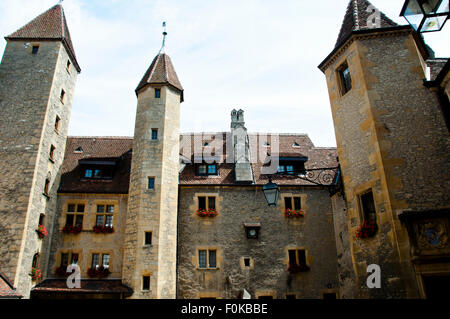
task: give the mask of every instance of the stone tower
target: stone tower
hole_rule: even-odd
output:
[[[178,191],[179,171],[180,105],[183,101],[183,90],[169,56],[164,53],[158,53],[136,90],[138,100],[130,181],[129,200],[124,252],[123,275],[124,283],[133,288],[134,292],[133,298],[144,298],[172,299],[176,298],[176,271]],[[145,236],[151,237],[151,245],[144,246]],[[144,289],[144,281],[147,286],[150,280],[150,289]]]
[[[427,50],[423,40],[408,26],[399,26],[365,0],[352,0],[349,4],[335,48],[319,67],[325,74],[328,86],[347,205],[347,219],[349,242],[345,249],[352,252],[353,268],[356,275],[357,298],[416,298],[420,296],[420,271],[412,259],[411,244],[406,225],[400,221],[399,215],[407,211],[426,211],[449,207],[449,182],[450,160],[448,150],[450,146],[448,133],[436,95],[425,87]],[[369,289],[366,284],[368,275],[366,267],[374,263],[381,267],[381,289]],[[375,234],[365,238],[358,238],[355,233],[365,221],[375,224]]]
[[[32,265],[46,273],[45,268],[47,256],[44,252],[51,234],[41,241],[36,232],[40,223],[51,232],[56,206],[56,197],[60,176],[60,169],[63,159],[76,80],[80,69],[75,54],[62,6],[56,5],[23,27],[6,38],[7,44],[0,67],[0,170],[2,177],[0,181],[0,270],[7,275],[20,294],[27,298],[33,283],[31,275]]]

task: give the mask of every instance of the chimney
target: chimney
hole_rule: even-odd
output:
[[[233,110],[231,114],[231,132],[233,147],[233,156],[235,168],[235,183],[254,183],[253,173],[250,161],[250,155],[249,140],[244,120],[244,111],[242,110],[237,111]]]

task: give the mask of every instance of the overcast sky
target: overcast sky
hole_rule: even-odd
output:
[[[170,55],[185,92],[185,101],[181,106],[181,132],[209,132],[228,131],[230,127],[230,114],[233,108],[242,108],[245,112],[246,126],[250,132],[308,133],[316,146],[336,146],[335,138],[325,78],[317,67],[334,47],[348,3],[344,0],[301,1],[296,0],[88,0],[64,0],[64,7],[75,49],[82,71],[78,79],[72,113],[69,134],[79,136],[133,136],[136,105],[135,88],[161,47],[161,23],[166,20],[168,34],[166,52]],[[55,4],[57,0],[0,0],[0,36],[7,36]],[[450,24],[442,32],[426,34],[426,41],[436,52],[437,56],[450,57]],[[395,21],[401,24],[406,22],[399,16],[404,0],[371,0],[373,4]],[[6,41],[0,39],[0,52],[3,52]]]

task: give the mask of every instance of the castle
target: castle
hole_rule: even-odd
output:
[[[128,298],[143,299],[242,298],[245,294],[258,299],[351,298],[438,298],[450,283],[450,219],[449,60],[435,58],[421,37],[409,26],[399,26],[382,13],[377,25],[367,24],[370,2],[365,0],[351,0],[334,49],[319,66],[327,81],[338,148],[319,148],[304,134],[248,134],[242,110],[232,110],[230,132],[180,134],[180,106],[184,98],[184,91],[169,55],[159,52],[136,88],[137,110],[134,137],[68,137],[68,127],[77,76],[80,70],[62,6],[56,5],[8,37],[0,71],[0,298]],[[67,286],[67,267],[76,264],[80,270],[81,286],[73,288]],[[381,272],[379,287],[368,287],[369,265],[378,265]],[[263,192],[276,183],[278,193]]]

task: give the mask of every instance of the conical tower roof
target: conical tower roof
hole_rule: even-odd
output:
[[[372,29],[380,28],[393,27],[398,26],[395,22],[388,18],[385,14],[380,11],[380,22],[379,26],[372,26],[369,21],[373,20],[371,16],[374,12],[374,10],[368,8],[371,7],[375,8],[369,1],[365,0],[351,0],[349,3],[339,35],[336,43],[335,48],[336,48],[345,42],[349,38],[353,31],[365,30]]]
[[[68,53],[71,57],[79,73],[81,70],[77,61],[65,15],[62,5],[58,4],[48,10],[6,38],[8,40],[53,40],[51,41],[58,40],[62,41]]]
[[[184,90],[179,80],[174,67],[169,56],[164,53],[159,53],[154,59],[152,63],[137,87],[136,93],[146,86],[152,84],[165,85],[169,85],[181,92],[181,102],[184,99],[183,94]]]

